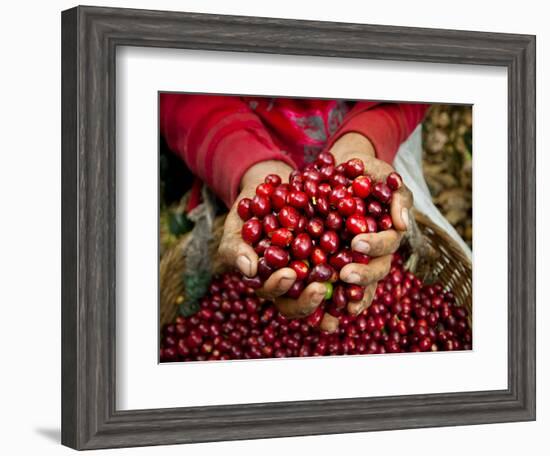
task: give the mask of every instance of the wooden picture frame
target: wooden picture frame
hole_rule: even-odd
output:
[[[92,7],[78,7],[62,12],[62,443],[76,449],[88,449],[245,439],[535,420],[535,36],[523,35],[243,17]],[[115,53],[117,46],[131,46],[230,51],[499,66],[508,69],[508,372],[508,388],[504,390],[291,402],[120,411],[115,408],[115,284],[115,152]]]

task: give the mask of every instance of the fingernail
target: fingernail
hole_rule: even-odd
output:
[[[409,228],[409,218],[408,209],[406,208],[402,208],[401,213],[401,218],[407,229]]]
[[[357,283],[360,281],[360,277],[359,274],[353,272],[349,274],[348,275],[345,280],[346,282],[351,283]]]
[[[281,290],[286,290],[290,288],[293,285],[294,279],[284,277],[280,279],[278,286]]]
[[[237,258],[236,262],[237,266],[245,275],[250,276],[251,276],[251,265],[252,267],[250,260],[245,256],[242,255]]]
[[[320,304],[325,298],[326,292],[326,287],[323,286],[324,290],[323,292],[319,292],[315,293],[312,297],[312,302],[316,305]]]
[[[327,332],[331,333],[335,332],[338,328],[339,324],[339,320],[328,313],[325,313],[321,322],[321,329],[322,329]]]
[[[360,312],[361,308],[361,303],[348,303],[348,312],[353,315],[357,315]]]
[[[369,252],[370,246],[368,242],[361,240],[362,241],[358,241],[355,246],[355,250],[356,250],[365,254]]]

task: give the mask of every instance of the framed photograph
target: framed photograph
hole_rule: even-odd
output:
[[[535,420],[535,36],[94,7],[78,7],[62,12],[62,443],[76,450]]]

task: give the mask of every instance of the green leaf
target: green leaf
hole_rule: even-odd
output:
[[[193,224],[189,218],[185,214],[181,213],[169,213],[169,229],[171,233],[177,236],[185,233],[191,230]]]
[[[211,275],[209,272],[197,273],[185,272],[183,276],[183,280],[185,292],[185,297],[186,301],[197,301],[201,298],[207,293],[208,289],[211,279]]]
[[[184,302],[179,305],[179,312],[182,316],[187,317],[197,313],[200,309],[199,300],[206,295],[211,279],[211,274],[208,272],[191,274],[193,273],[185,272],[182,279],[184,285],[185,295]]]
[[[185,317],[188,317],[198,312],[200,308],[198,302],[184,301],[183,303],[179,305],[179,314]]]

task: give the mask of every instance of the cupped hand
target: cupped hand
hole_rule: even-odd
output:
[[[369,264],[350,263],[342,268],[340,272],[340,279],[345,282],[366,287],[362,301],[348,303],[348,311],[355,315],[361,312],[370,305],[374,297],[378,281],[385,277],[389,273],[391,266],[392,254],[399,248],[402,238],[409,225],[409,211],[413,204],[413,196],[409,189],[402,183],[398,190],[393,192],[390,210],[393,225],[393,229],[372,233],[361,234],[354,237],[351,243],[352,250],[368,255],[371,259]],[[367,138],[357,133],[347,133],[335,142],[331,150],[338,164],[353,158],[360,158],[365,163],[365,172],[378,181],[385,181],[386,177],[395,170],[390,164],[376,158],[374,148]]]
[[[256,186],[264,181],[266,174],[278,174],[285,183],[293,168],[282,162],[278,161],[266,161],[254,165],[246,172],[241,181],[241,192],[226,217],[223,233],[218,252],[224,262],[235,267],[248,277],[256,277],[259,259],[253,247],[242,240],[241,230],[243,223],[237,212],[237,204],[243,198],[254,198]],[[285,316],[289,318],[299,318],[309,316],[323,302],[327,290],[324,284],[316,282],[311,283],[305,288],[297,299],[293,299],[283,296],[292,286],[296,279],[296,272],[292,269],[287,267],[275,271],[256,292],[260,296],[273,301],[278,310]],[[327,318],[322,321],[321,328],[330,332],[335,330],[334,322]]]

